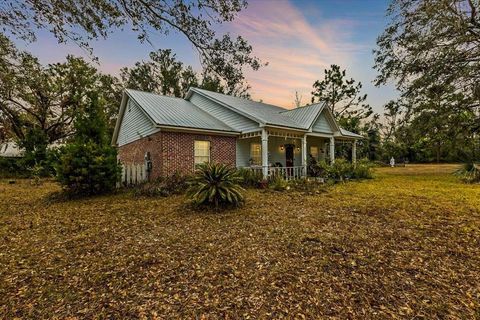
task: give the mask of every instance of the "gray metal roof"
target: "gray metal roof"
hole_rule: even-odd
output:
[[[187,100],[193,91],[227,108],[258,122],[259,124],[272,125],[295,129],[304,131],[308,130],[325,108],[323,103],[318,103],[290,110],[272,105],[217,93],[197,88],[191,88],[185,99],[163,96],[151,93],[128,89],[125,90],[126,94],[138,104],[155,125],[162,126],[199,129],[229,132],[239,132],[220,120],[216,117]],[[363,138],[362,136],[344,129],[340,127],[340,134],[345,137],[352,138]]]
[[[190,102],[184,99],[164,96],[130,89],[126,89],[127,94],[141,107],[154,123],[158,125],[204,129],[210,130],[234,132],[235,131],[224,123],[202,110]]]
[[[196,88],[191,88],[190,90],[201,94],[230,107],[244,114],[248,115],[255,120],[261,123],[298,129],[302,129],[303,128],[302,124],[297,122],[294,118],[282,113],[288,110],[277,106],[254,101],[218,93]]]
[[[364,137],[360,135],[349,131],[340,127],[340,132],[342,135],[343,136],[355,138],[364,138]]]
[[[281,111],[282,114],[290,117],[302,126],[303,129],[308,129],[313,123],[324,107],[324,103],[317,103],[289,110]]]

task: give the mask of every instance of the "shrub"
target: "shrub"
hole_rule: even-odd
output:
[[[25,166],[23,165],[22,160],[21,158],[6,158],[0,157],[0,178],[17,178],[28,177],[29,173]]]
[[[281,191],[287,190],[289,189],[289,185],[287,181],[280,175],[279,176],[278,174],[271,177],[269,182],[270,188],[274,189],[272,190]]]
[[[31,167],[30,173],[31,177],[31,181],[32,185],[36,185],[36,186],[40,185],[41,180],[40,179],[42,175],[42,171],[43,173],[45,169],[41,166],[42,165],[37,164],[32,168]]]
[[[75,134],[71,142],[64,146],[60,157],[60,161],[56,168],[57,176],[57,180],[68,194],[77,196],[82,195],[90,195],[108,192],[113,190],[119,180],[121,169],[117,162],[117,153],[115,148],[110,145],[107,130],[107,124],[103,110],[104,110],[97,96],[92,94],[89,98],[90,103],[75,120]]]
[[[358,160],[356,164],[353,168],[352,178],[359,179],[373,179],[372,168],[374,165],[367,159],[361,159],[359,162]]]
[[[169,176],[162,177],[152,181],[146,182],[135,187],[135,192],[134,190],[136,196],[160,196],[164,197],[176,194],[181,194],[185,192],[188,186],[187,183],[187,177],[177,172]]]
[[[57,173],[57,181],[61,184],[64,191],[72,195],[91,195],[108,192],[114,189],[119,178],[121,170],[117,162],[117,156],[116,149],[108,145],[100,146],[92,142],[86,143],[72,143],[65,146],[64,152],[56,169]]]
[[[475,162],[470,162],[464,164],[461,169],[457,170],[455,174],[461,178],[463,182],[470,183],[480,183],[480,165],[473,163]]]
[[[237,170],[238,174],[241,178],[241,182],[242,186],[247,188],[250,187],[256,188],[259,187],[263,179],[263,175],[261,171],[259,170],[253,170],[246,168],[241,168]]]
[[[191,181],[188,191],[188,194],[191,198],[194,204],[200,206],[213,206],[217,209],[222,206],[241,206],[244,202],[244,197],[243,193],[244,189],[240,186],[241,178],[238,174],[235,168],[223,164],[209,163],[205,163],[198,166],[194,176]]]
[[[307,174],[311,177],[324,177],[326,172],[325,169],[325,164],[327,164],[323,161],[319,163],[313,159],[309,162],[307,169]]]
[[[335,160],[335,162],[326,168],[326,174],[327,178],[333,179],[337,181],[343,181],[352,177],[353,173],[353,165],[346,160],[341,158]]]

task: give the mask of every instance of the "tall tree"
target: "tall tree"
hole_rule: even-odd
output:
[[[469,127],[472,133],[480,131],[480,27],[479,2],[474,0],[393,0],[387,12],[391,20],[384,32],[377,40],[378,47],[375,51],[375,66],[379,73],[375,84],[381,85],[393,80],[404,97],[411,98],[420,101],[424,98],[427,91],[439,85],[451,87],[456,95],[456,102],[447,108],[441,107],[435,109],[443,113],[458,114],[463,113],[467,115],[462,127]],[[411,105],[410,108],[417,108],[417,105]]]
[[[341,125],[350,130],[358,132],[360,129],[360,124],[362,120],[366,119],[373,114],[372,108],[366,102],[367,94],[361,94],[362,84],[356,81],[352,78],[347,80],[345,70],[341,70],[338,65],[331,65],[330,69],[325,70],[324,80],[318,80],[313,84],[312,99],[312,103],[317,102],[325,102]]]
[[[19,38],[33,42],[39,29],[46,29],[53,33],[60,42],[73,41],[83,48],[91,49],[89,43],[94,39],[105,38],[116,29],[129,27],[136,32],[140,41],[149,41],[152,33],[168,34],[173,31],[182,34],[197,50],[203,67],[206,72],[215,74],[226,81],[229,94],[233,93],[236,84],[244,81],[243,67],[249,67],[256,71],[261,65],[261,61],[252,55],[252,47],[241,37],[232,38],[228,33],[218,38],[215,26],[232,20],[248,4],[243,0],[105,0],[88,1],[66,0],[33,0],[29,1],[11,0],[0,3],[0,25],[6,31]]]
[[[120,75],[122,80],[123,86],[127,88],[156,93],[169,96],[184,97],[190,87],[199,87],[207,90],[249,98],[248,87],[243,82],[237,83],[226,81],[214,73],[205,71],[200,74],[196,73],[191,66],[186,66],[180,61],[178,61],[176,55],[169,49],[162,49],[150,53],[150,61],[137,61],[132,68],[122,68]],[[235,88],[228,88],[229,83]]]
[[[47,143],[51,143],[69,136],[73,130],[73,122],[78,110],[84,107],[87,94],[91,92],[98,92],[106,105],[107,113],[112,117],[118,107],[118,82],[112,77],[101,74],[93,67],[80,58],[68,56],[66,62],[44,66],[39,63],[38,59],[26,52],[20,51],[4,37],[0,34],[0,84],[0,125],[8,131],[11,137],[17,140],[22,141],[26,139],[31,131],[40,132],[46,137]]]

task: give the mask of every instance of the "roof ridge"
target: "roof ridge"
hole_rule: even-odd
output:
[[[152,92],[145,91],[141,90],[126,88],[125,87],[125,91],[133,91],[141,93],[143,93],[156,96],[172,99],[187,101],[189,101],[185,99],[180,97],[169,96]]]
[[[281,112],[288,111],[288,109],[276,105],[258,101],[251,100],[249,99],[231,95],[226,94],[213,91],[195,87],[190,87],[190,89],[198,90],[203,91],[210,93],[221,95],[231,98],[248,101],[257,103],[281,109],[283,110],[278,112],[280,113]]]
[[[315,106],[322,104],[322,102],[318,102],[310,104],[302,106],[301,106],[291,109],[287,109],[283,111],[279,112],[282,113],[283,113],[295,111],[301,109],[310,107]]]

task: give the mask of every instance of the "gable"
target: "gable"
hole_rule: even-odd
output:
[[[302,129],[309,129],[317,117],[318,114],[322,111],[324,107],[324,103],[318,103],[309,105],[281,112],[283,115],[291,117],[294,120],[300,125]]]
[[[193,92],[189,99],[190,102],[209,114],[227,125],[231,128],[237,131],[242,132],[254,130],[259,128],[259,123],[252,120],[230,109],[195,92]]]
[[[312,131],[315,132],[324,133],[328,133],[330,134],[336,131],[336,128],[332,125],[331,120],[327,119],[329,116],[325,110],[323,110],[315,122],[312,127]]]
[[[146,116],[144,112],[132,99],[128,98],[125,109],[123,117],[119,129],[117,141],[118,146],[121,146],[142,138],[150,135],[159,131],[159,128],[155,127],[150,119]]]

